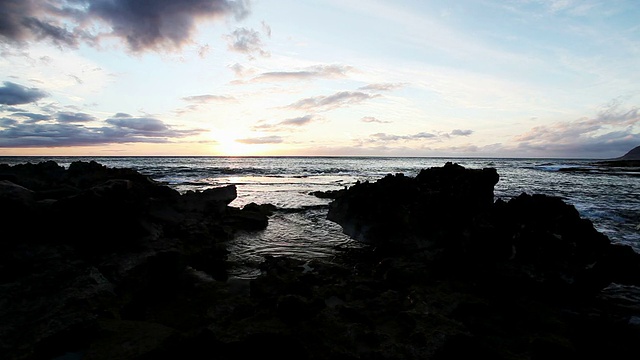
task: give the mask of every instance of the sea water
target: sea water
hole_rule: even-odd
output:
[[[591,165],[596,159],[539,159],[384,157],[0,157],[0,163],[12,164],[53,160],[66,168],[72,161],[95,161],[109,167],[125,167],[134,169],[181,192],[234,184],[239,196],[229,205],[239,207],[251,203],[276,205],[278,209],[270,218],[268,227],[263,231],[238,233],[227,245],[230,252],[229,260],[235,265],[231,274],[240,277],[252,277],[258,274],[257,266],[265,255],[285,255],[302,259],[334,256],[336,247],[359,246],[343,233],[340,226],[326,219],[328,205],[331,200],[314,197],[311,192],[343,189],[361,181],[374,181],[388,174],[402,173],[408,176],[416,176],[422,169],[442,166],[447,162],[457,163],[467,168],[496,168],[500,178],[494,189],[495,197],[507,200],[522,193],[551,195],[560,197],[566,202],[576,207],[582,217],[591,220],[596,228],[613,242],[628,245],[640,253],[640,174],[619,169],[612,171]],[[582,171],[564,171],[579,167]]]

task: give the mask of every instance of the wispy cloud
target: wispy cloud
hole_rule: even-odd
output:
[[[238,139],[235,141],[241,143],[246,144],[276,144],[281,143],[283,142],[283,138],[279,136],[266,136],[262,137],[246,138],[240,139]]]
[[[594,156],[602,155],[606,157],[610,156],[612,152],[626,152],[640,143],[640,109],[636,107],[623,109],[619,101],[613,101],[604,107],[593,117],[585,117],[572,121],[553,123],[555,124],[534,127],[529,131],[514,138],[517,148],[523,151],[531,151],[552,154],[566,154],[566,156],[581,156],[581,154],[590,154]]]
[[[244,28],[238,28],[230,34],[225,36],[228,42],[228,48],[229,50],[245,54],[251,59],[255,58],[254,55],[257,54],[263,57],[269,57],[270,55],[269,51],[263,49],[264,45],[262,41],[260,33],[256,30]]]
[[[0,38],[3,42],[20,43],[45,40],[62,47],[76,47],[81,43],[94,45],[106,38],[116,38],[125,43],[130,51],[135,52],[166,50],[176,50],[191,42],[198,21],[227,17],[244,18],[250,11],[248,1],[210,0],[171,1],[101,0],[46,1],[36,0],[7,0],[0,2]]]
[[[207,94],[203,95],[199,95],[183,97],[182,99],[188,102],[200,104],[204,104],[218,101],[225,102],[232,102],[237,100],[234,97],[221,95],[216,95]]]
[[[319,117],[315,115],[306,115],[304,116],[286,119],[275,123],[268,123],[264,121],[260,121],[258,124],[253,127],[253,130],[260,131],[277,131],[289,129],[304,126],[309,124],[315,120],[319,119]]]
[[[198,95],[183,97],[182,99],[190,104],[186,106],[173,111],[176,115],[181,116],[190,113],[200,111],[202,107],[206,106],[207,104],[218,103],[233,103],[237,102],[237,99],[231,96],[221,95],[204,94],[202,95]]]
[[[292,71],[283,71],[265,72],[258,75],[249,80],[249,82],[261,82],[284,81],[289,81],[310,80],[320,78],[341,78],[346,76],[348,72],[354,68],[346,65],[317,65],[300,70]]]
[[[389,121],[384,121],[372,116],[368,116],[366,117],[362,117],[361,120],[362,122],[369,123],[392,123]]]
[[[21,117],[29,119],[28,120],[24,122],[32,123],[42,121],[50,120],[51,116],[47,114],[34,113],[28,112],[16,112],[11,115],[14,117]]]
[[[285,108],[298,110],[319,111],[324,111],[355,104],[360,103],[366,100],[372,99],[378,96],[362,92],[355,91],[343,91],[327,96],[319,96],[302,99],[286,106]]]
[[[391,91],[402,87],[406,85],[407,84],[401,83],[376,83],[360,87],[358,90],[371,91]]]
[[[372,134],[369,139],[370,142],[385,142],[408,141],[415,140],[436,139],[439,137],[435,134],[424,132],[408,135],[395,135],[391,134],[381,133]]]
[[[402,141],[403,142],[420,140],[421,141],[427,140],[432,141],[439,141],[458,136],[468,136],[472,134],[473,130],[461,130],[457,129],[448,133],[436,132],[422,132],[406,135],[398,135],[383,133],[376,133],[371,135],[366,141],[372,143],[390,143]]]

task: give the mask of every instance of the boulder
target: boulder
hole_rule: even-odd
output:
[[[368,182],[358,183],[341,193],[329,204],[328,219],[340,224],[346,234],[359,241],[378,246],[389,246],[395,248],[404,248],[409,251],[434,246],[433,242],[441,239],[440,233],[444,232],[457,231],[469,225],[474,215],[491,207],[493,203],[493,188],[499,179],[495,169],[466,169],[457,164],[447,163],[441,168],[424,169],[414,178],[401,174],[389,175],[372,183]]]
[[[113,169],[94,162],[75,161],[66,169],[52,161],[35,164],[0,165],[0,228],[3,232],[0,242],[0,296],[3,305],[0,314],[0,358],[13,359],[51,358],[82,348],[104,330],[99,319],[112,318],[135,321],[146,319],[151,311],[191,286],[192,281],[185,278],[186,268],[206,274],[214,281],[224,281],[226,277],[226,242],[238,229],[248,230],[264,228],[268,221],[267,214],[250,209],[235,211],[228,205],[238,196],[234,185],[182,194],[131,169]],[[104,354],[101,342],[106,341],[105,346],[121,346],[113,342],[126,341],[117,336],[95,341],[86,356],[90,358],[120,356],[133,359],[160,352],[175,329],[148,321],[137,322],[115,321],[115,333],[124,325],[142,348],[129,352]],[[198,313],[192,324],[201,322],[202,316]],[[148,330],[152,331],[148,337],[142,334]]]
[[[493,189],[499,178],[495,169],[466,169],[458,164],[447,163],[442,167],[422,170],[414,179],[401,174],[389,175],[375,182],[358,183],[339,196],[330,204],[328,218],[342,226],[344,232],[355,239],[372,245],[389,255],[424,259],[433,270],[482,283],[487,287],[499,287],[508,284],[514,289],[573,292],[579,291],[598,292],[613,281],[640,284],[639,278],[625,273],[640,266],[640,254],[619,249],[604,235],[598,232],[590,221],[581,218],[577,210],[559,198],[537,194],[531,195],[524,193],[508,201],[494,200]]]

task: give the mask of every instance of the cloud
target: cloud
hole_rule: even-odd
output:
[[[426,132],[421,132],[413,134],[405,135],[398,135],[383,133],[376,133],[371,135],[367,141],[371,143],[388,142],[397,142],[401,141],[405,142],[410,141],[420,141],[424,140],[437,141],[441,141],[444,139],[449,139],[454,136],[467,136],[472,134],[474,132],[471,130],[461,130],[457,129],[447,133],[442,133],[438,132],[434,133]]]
[[[402,87],[406,85],[402,83],[378,83],[376,84],[370,84],[359,88],[358,90],[371,91],[389,91],[397,89]]]
[[[448,134],[451,136],[468,136],[472,134],[473,132],[473,130],[466,130],[456,129],[452,131]]]
[[[3,118],[0,122],[0,147],[55,147],[101,145],[115,143],[129,143],[140,142],[155,143],[168,142],[172,138],[179,138],[197,134],[208,131],[202,129],[180,130],[173,129],[160,120],[148,117],[136,117],[123,113],[119,113],[104,121],[102,126],[90,127],[75,123],[84,121],[95,120],[92,116],[82,113],[59,113],[56,117],[58,122],[42,121],[36,123],[7,118]]]
[[[424,132],[414,134],[410,135],[395,135],[383,133],[378,133],[370,135],[370,141],[375,142],[384,141],[382,142],[405,141],[430,139],[439,138],[435,134]]]
[[[271,28],[268,24],[263,21],[261,23],[263,31],[267,36],[267,37],[271,38],[272,32]]]
[[[270,53],[267,51],[262,49],[263,45],[260,35],[256,30],[244,28],[238,28],[228,35],[226,35],[229,50],[241,53],[248,55],[250,59],[254,58],[253,54],[258,54],[264,57],[269,57]]]
[[[124,42],[130,51],[137,52],[152,50],[175,50],[190,42],[198,21],[232,16],[239,20],[245,17],[249,12],[249,2],[245,0],[232,1],[228,0],[200,0],[178,1],[165,0],[151,1],[127,0],[82,0],[60,1],[24,0],[5,0],[0,3],[0,37],[4,42],[49,41],[59,46],[76,47],[82,42],[93,46],[106,37],[117,38]]]
[[[238,77],[243,77],[254,74],[256,70],[250,69],[249,69],[238,63],[231,65],[228,66],[235,74]]]
[[[338,78],[345,77],[348,72],[353,69],[351,66],[341,65],[318,65],[302,69],[304,70],[292,71],[266,72],[256,76],[249,81],[252,82],[283,81],[290,81],[309,80],[317,78]]]
[[[0,88],[0,104],[9,105],[25,104],[35,102],[49,95],[45,92],[36,88],[29,88],[10,82],[6,81],[2,83],[5,85]]]
[[[43,121],[51,119],[51,116],[46,114],[42,114],[26,112],[16,112],[11,115],[14,116],[21,117],[25,117],[29,119],[28,122],[34,122]]]
[[[207,94],[203,95],[199,95],[183,97],[182,99],[188,102],[203,104],[218,101],[228,102],[229,101],[236,101],[236,99],[232,97],[219,95],[214,95]]]
[[[362,117],[361,120],[362,122],[369,123],[391,123],[390,121],[386,121],[380,120],[376,118],[371,116],[366,116],[368,117]]]
[[[613,101],[606,105],[593,117],[585,117],[572,121],[560,122],[549,125],[535,127],[523,134],[514,137],[514,141],[518,149],[527,152],[553,154],[553,156],[584,157],[615,157],[623,154],[640,143],[640,109],[636,107],[623,109],[618,101]]]
[[[253,138],[237,139],[236,142],[237,142],[245,144],[275,144],[282,143],[283,141],[282,137],[278,136],[267,136],[263,137],[257,137]]]
[[[314,116],[310,115],[306,115],[306,116],[299,117],[287,119],[279,123],[279,125],[289,125],[300,126],[305,125],[309,123],[313,120]]]
[[[328,96],[317,96],[303,99],[289,105],[286,108],[298,110],[309,110],[324,111],[336,108],[359,103],[376,97],[379,95],[372,95],[367,93],[361,92],[342,91]]]
[[[79,112],[77,113],[65,112],[61,112],[57,114],[57,120],[62,123],[66,123],[85,122],[92,121],[96,120],[96,118],[88,114]]]
[[[306,115],[304,116],[286,119],[279,122],[270,124],[263,121],[253,127],[254,130],[261,131],[275,131],[282,130],[287,127],[298,127],[302,126],[307,125],[318,118],[318,116],[312,115]]]
[[[119,113],[116,117],[112,118],[106,120],[106,122],[119,128],[141,133],[156,133],[168,131],[168,127],[161,121],[157,119],[153,118],[139,117],[125,116]]]
[[[181,99],[190,103],[188,106],[173,111],[176,115],[180,116],[187,113],[199,111],[202,107],[204,105],[216,102],[224,102],[228,103],[233,102],[238,102],[235,98],[230,96],[218,95],[205,94],[203,95],[197,95],[184,97]]]

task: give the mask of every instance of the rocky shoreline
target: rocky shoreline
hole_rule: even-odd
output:
[[[640,337],[640,256],[627,246],[615,245],[561,199],[532,194],[494,201],[493,188],[500,178],[494,169],[467,169],[449,162],[442,167],[425,169],[415,178],[396,174],[338,191],[313,194],[333,199],[326,215],[354,238],[369,245],[362,249],[343,249],[333,261],[315,260],[306,262],[283,257],[266,257],[256,280],[228,279],[225,243],[239,230],[264,230],[275,207],[265,204],[250,204],[240,209],[228,206],[237,194],[234,186],[181,194],[132,170],[108,168],[95,162],[74,162],[66,169],[51,161],[37,164],[0,165],[0,220],[3,231],[0,256],[0,358],[21,360],[67,358],[100,359],[212,358],[229,359],[263,356],[285,359],[451,359],[486,356],[495,359],[530,359],[602,357],[631,360]]]

